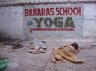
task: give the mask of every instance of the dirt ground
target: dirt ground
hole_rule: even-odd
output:
[[[30,49],[26,46],[28,43],[28,41],[24,41],[24,42],[21,43],[25,46],[24,47],[19,49],[11,50],[12,46],[10,45],[5,45],[0,48],[0,55],[5,56],[3,57],[8,57],[9,62],[8,64],[7,71],[96,71],[96,43],[78,43],[80,47],[84,48],[77,56],[84,61],[84,64],[75,64],[67,62],[65,63],[59,63],[55,64],[51,62],[50,63],[50,58],[52,49],[56,47],[61,46],[67,43],[68,45],[68,42],[52,41],[47,41],[47,43],[41,44],[42,43],[38,44],[38,46],[43,45],[44,45],[48,48],[47,49],[46,53],[42,53],[36,54],[28,53],[27,50]],[[35,43],[37,43],[36,41]]]

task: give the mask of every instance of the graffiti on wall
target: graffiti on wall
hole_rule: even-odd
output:
[[[72,5],[68,6],[70,5],[59,4],[61,5],[57,4],[52,4],[50,5],[36,5],[33,7],[25,7],[24,10],[24,16],[25,24],[27,24],[27,26],[26,26],[29,30],[30,33],[32,33],[32,31],[68,31],[66,32],[71,31],[81,31],[82,24],[83,22],[82,23],[83,19],[83,15],[82,17],[83,13],[83,7],[80,5],[74,5],[76,4]]]

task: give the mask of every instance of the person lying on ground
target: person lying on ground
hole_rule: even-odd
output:
[[[78,45],[77,43],[72,43],[71,45],[67,45],[56,48],[53,49],[52,54],[52,62],[57,63],[58,61],[61,62],[65,62],[66,60],[70,62],[77,63],[83,63],[83,61],[77,58],[77,56],[75,55],[79,53],[81,49]]]

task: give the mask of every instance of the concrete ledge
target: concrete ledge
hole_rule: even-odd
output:
[[[96,41],[95,37],[91,38],[85,37],[87,38],[78,38],[80,37],[74,38],[69,38],[57,37],[50,37],[52,38],[48,37],[39,37],[35,38],[32,38],[38,41],[42,40],[40,41],[44,40],[45,41],[57,41],[70,42],[94,42],[92,43],[96,42]]]

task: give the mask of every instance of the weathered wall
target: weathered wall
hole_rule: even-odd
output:
[[[23,14],[22,10],[23,12],[23,7],[19,6],[15,6],[17,7],[1,7],[0,10],[0,30],[5,32],[10,35],[10,36],[15,37],[22,39],[24,39],[25,38],[23,24]],[[83,38],[86,37],[90,37],[90,41],[89,39],[90,42],[92,38],[92,41],[95,41],[94,37],[96,36],[96,27],[95,29],[96,21],[96,7],[95,9],[96,5],[95,3],[90,3],[92,4],[84,4],[84,18],[83,23],[84,21],[83,26],[83,35],[80,39],[80,41],[83,36]],[[60,41],[62,39],[61,37]],[[71,40],[69,39],[68,39],[69,41]]]
[[[92,3],[94,4],[84,4],[84,24],[83,29],[84,27],[83,32],[83,36],[86,37],[92,37],[96,36],[96,10],[95,6],[96,8],[96,3]]]
[[[24,39],[23,28],[23,14],[22,13],[23,7],[18,6],[16,7],[12,6],[14,7],[1,7],[0,10],[0,30],[6,33],[11,36],[11,37],[16,38]]]
[[[83,5],[81,4],[50,4],[52,5],[48,4],[46,5],[40,5],[28,6],[24,7],[24,24],[26,25],[25,29],[26,27],[25,31],[28,31],[26,32],[27,34],[29,30],[31,35],[32,33],[32,36],[37,37],[35,36],[40,37],[40,36],[44,37],[48,36],[50,39],[52,36],[59,37],[82,37],[83,33],[82,35],[83,29],[82,30],[83,25],[82,27],[83,23],[83,18],[84,18],[82,14],[83,14],[84,8],[83,10]]]

